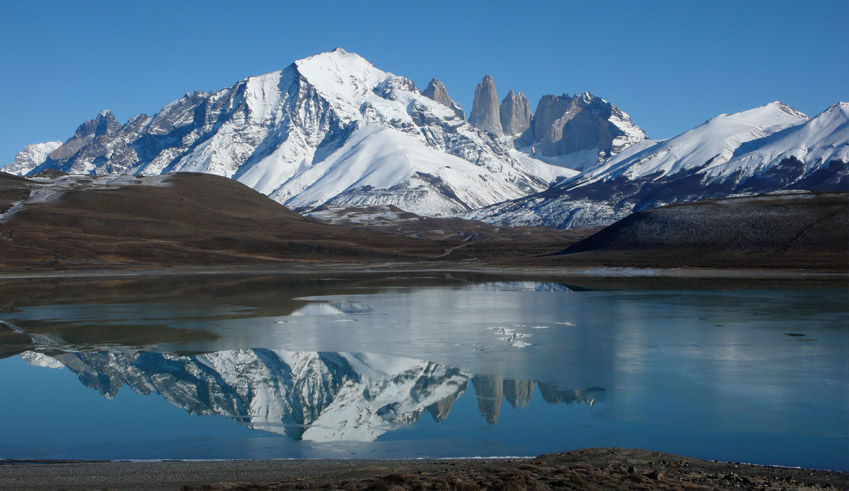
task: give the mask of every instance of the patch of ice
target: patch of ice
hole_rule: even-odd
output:
[[[533,345],[521,339],[528,338],[534,336],[530,334],[517,332],[513,329],[504,327],[491,327],[487,329],[493,330],[498,337],[496,339],[504,342],[511,346],[522,349]]]

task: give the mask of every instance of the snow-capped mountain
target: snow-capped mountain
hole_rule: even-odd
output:
[[[371,441],[400,425],[414,423],[426,410],[439,423],[448,416],[453,404],[468,388],[470,379],[474,383],[482,416],[492,424],[498,420],[501,401],[505,396],[513,408],[528,405],[537,382],[523,380],[512,380],[490,375],[468,375],[455,368],[426,361],[383,355],[324,352],[297,352],[263,349],[242,349],[189,356],[112,349],[98,352],[66,352],[50,356],[36,352],[24,352],[20,356],[33,366],[71,369],[82,383],[109,398],[114,398],[124,384],[140,394],[158,394],[172,404],[196,415],[218,414],[243,423],[252,428],[284,435],[299,440],[322,441]],[[562,391],[549,384],[538,383],[545,402],[594,403],[598,389]]]
[[[294,209],[309,209],[326,203],[343,206],[392,205],[427,216],[463,212],[546,189],[550,182],[571,172],[534,160],[513,158],[506,144],[464,122],[461,111],[422,94],[409,79],[380,70],[361,57],[340,49],[299,60],[281,71],[250,77],[216,93],[191,93],[165,106],[153,116],[137,115],[121,126],[108,110],[80,126],[74,136],[43,159],[38,155],[6,169],[20,174],[53,169],[76,174],[104,174],[125,173],[151,175],[181,171],[210,173],[233,178]]]
[[[23,176],[30,172],[35,168],[42,164],[47,160],[48,156],[62,145],[62,141],[50,141],[52,142],[39,143],[27,145],[22,151],[17,154],[14,162],[2,168],[2,170],[11,174]]]
[[[739,194],[755,194],[790,189],[837,191],[849,189],[849,113],[846,102],[837,104],[812,119],[779,101],[741,113],[720,115],[687,132],[665,141],[644,141],[634,144],[613,157],[587,170],[577,178],[537,194],[467,213],[465,217],[503,225],[533,224],[564,228],[592,225],[606,225],[637,211],[664,205]]]

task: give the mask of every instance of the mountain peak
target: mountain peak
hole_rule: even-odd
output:
[[[306,64],[314,64],[316,63],[325,64],[352,63],[353,62],[373,67],[375,66],[363,57],[355,53],[347,51],[340,46],[331,51],[319,53],[295,61],[294,63],[299,66]]]
[[[839,102],[832,105],[820,114],[842,113],[843,117],[849,117],[849,102]]]
[[[350,102],[360,98],[392,75],[379,69],[366,59],[355,53],[348,52],[340,47],[331,52],[320,53],[294,62],[297,71],[317,89],[334,100],[346,100]]]
[[[725,113],[708,120],[705,124],[711,126],[741,125],[765,128],[769,128],[778,125],[785,127],[791,125],[800,123],[810,119],[807,115],[786,104],[779,101],[774,101],[767,104],[747,110],[735,113]]]
[[[505,135],[519,136],[530,126],[531,120],[531,114],[529,102],[521,91],[517,96],[511,89],[502,101],[500,107],[500,120],[503,131]]]
[[[472,111],[469,119],[469,123],[478,128],[489,132],[497,136],[502,136],[503,132],[501,125],[500,108],[496,89],[493,78],[487,74],[483,78],[476,88]]]
[[[447,89],[439,79],[433,78],[429,83],[426,89],[421,94],[454,110],[455,114],[464,121],[466,119],[462,108],[452,100],[448,94]]]
[[[787,104],[777,100],[769,103],[762,107],[767,108],[777,109],[793,116],[800,117],[804,119],[809,119],[807,115]]]
[[[115,132],[120,129],[120,125],[117,121],[113,113],[108,109],[101,110],[96,117],[80,125],[74,134],[79,137],[95,136],[99,136],[109,132]]]

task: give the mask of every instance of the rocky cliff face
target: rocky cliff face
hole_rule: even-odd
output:
[[[612,104],[589,93],[573,96],[565,95],[560,96],[548,95],[541,97],[534,114],[532,124],[516,143],[522,146],[534,145],[534,151],[546,157],[560,156],[583,151],[594,151],[604,158],[620,152],[629,146],[646,138],[645,133],[630,121],[630,117]]]
[[[527,98],[521,92],[517,94],[511,90],[499,106],[495,85],[491,76],[486,75],[476,89],[473,109],[469,121],[472,125],[498,137],[503,137],[529,156],[579,171],[594,165],[603,160],[646,138],[645,133],[631,121],[629,115],[607,101],[588,93],[573,96],[565,95],[560,96],[546,95],[541,98],[532,116]]]
[[[531,121],[531,114],[529,102],[525,95],[521,91],[516,95],[511,89],[502,101],[500,107],[500,117],[502,129],[504,134],[510,136],[517,137],[521,135],[529,128]]]
[[[485,75],[476,88],[472,111],[469,118],[469,123],[478,128],[496,136],[502,136],[503,133],[501,124],[500,109],[496,89],[493,78],[489,75]]]
[[[425,96],[444,105],[454,111],[458,118],[465,120],[465,114],[462,108],[449,97],[446,87],[440,80],[433,78],[429,83],[426,89],[421,93]]]
[[[104,110],[93,119],[83,123],[77,129],[72,137],[48,156],[48,161],[61,161],[71,158],[82,149],[92,144],[93,148],[88,148],[86,154],[96,157],[101,156],[107,143],[121,130],[121,126],[117,121],[114,115],[108,110]]]

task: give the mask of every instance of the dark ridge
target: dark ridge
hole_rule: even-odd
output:
[[[804,193],[776,194],[709,200],[637,212],[558,253],[562,255],[603,252],[626,252],[689,253],[706,255],[805,252],[849,253],[849,193]]]

